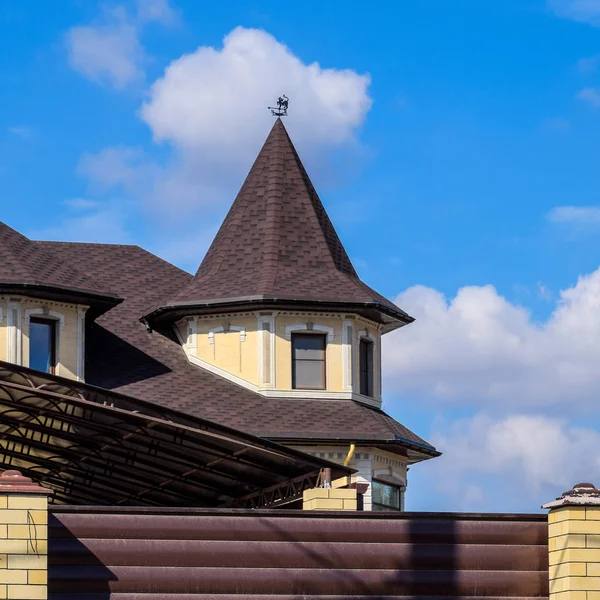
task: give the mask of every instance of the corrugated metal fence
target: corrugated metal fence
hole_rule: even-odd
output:
[[[51,600],[209,600],[320,598],[329,600],[452,597],[521,599],[548,596],[547,520],[545,515],[391,513],[310,513],[299,511],[198,510],[53,507],[49,535],[49,591]]]

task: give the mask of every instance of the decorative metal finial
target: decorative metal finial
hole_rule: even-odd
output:
[[[285,94],[278,98],[277,107],[266,107],[270,109],[273,116],[281,117],[282,116],[287,116],[287,112],[289,99]]]

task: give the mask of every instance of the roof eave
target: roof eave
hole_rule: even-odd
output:
[[[52,300],[76,304],[82,304],[93,308],[94,316],[99,316],[114,307],[123,302],[124,299],[115,294],[95,292],[91,291],[52,285],[23,282],[0,282],[0,294],[5,295],[11,294],[18,295],[23,295],[48,300]]]
[[[188,316],[213,313],[246,310],[272,309],[276,308],[303,309],[311,308],[318,311],[331,311],[357,313],[361,314],[365,313],[380,317],[372,319],[382,323],[387,332],[411,323],[416,319],[399,309],[395,310],[379,302],[352,302],[329,300],[313,300],[259,296],[247,296],[242,297],[194,302],[177,302],[158,307],[139,318],[142,322],[151,324],[167,321],[173,321]]]
[[[353,443],[365,446],[371,446],[383,448],[393,452],[394,448],[403,450],[403,452],[394,452],[411,458],[413,463],[422,461],[441,456],[443,454],[432,446],[409,440],[401,436],[395,435],[387,437],[374,435],[368,435],[341,436],[337,434],[326,435],[322,434],[317,434],[311,437],[310,435],[300,433],[296,434],[284,435],[273,432],[261,432],[259,436],[287,444],[292,443],[296,443],[300,445],[331,444],[332,442]]]

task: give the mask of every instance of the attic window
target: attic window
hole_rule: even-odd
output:
[[[292,333],[292,385],[293,389],[312,389],[314,390],[325,389],[326,385],[325,349],[326,347],[326,336],[319,334],[306,334]]]
[[[31,317],[29,325],[29,367],[42,372],[53,374],[56,372],[56,348],[57,344],[56,325],[57,321],[50,319],[44,319],[35,317]]]

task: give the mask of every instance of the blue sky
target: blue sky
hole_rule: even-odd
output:
[[[439,446],[445,457],[411,468],[407,506],[411,509],[532,511],[580,479],[600,482],[600,439],[597,401],[600,328],[600,209],[597,141],[600,136],[600,0],[506,0],[499,2],[428,0],[360,4],[255,2],[218,3],[183,0],[128,0],[100,3],[77,0],[4,0],[0,6],[0,175],[3,221],[32,237],[81,241],[137,243],[194,272],[273,121],[265,107],[283,92],[291,97],[287,127],[362,278],[418,317],[415,324],[389,336],[385,348],[385,406],[393,416]]]

